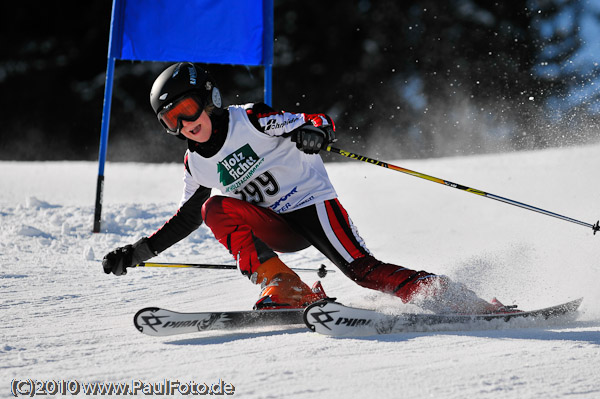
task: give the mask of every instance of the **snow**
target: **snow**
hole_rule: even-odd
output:
[[[415,332],[377,337],[338,339],[314,334],[299,326],[292,329],[259,329],[157,338],[141,335],[133,326],[132,317],[141,307],[158,306],[180,311],[249,309],[258,297],[258,289],[234,270],[135,268],[122,278],[103,274],[100,261],[106,252],[152,233],[174,213],[181,193],[182,164],[108,163],[106,171],[102,234],[91,234],[97,165],[92,162],[0,162],[0,312],[4,324],[0,330],[0,397],[11,397],[11,380],[22,379],[93,382],[161,383],[165,380],[214,384],[221,380],[235,387],[234,397],[249,398],[595,398],[600,397],[600,263],[600,243],[590,229],[371,165],[355,161],[326,165],[343,203],[372,252],[380,259],[443,274],[466,283],[483,297],[534,309],[585,296],[578,319],[526,328],[511,325],[489,330],[480,329]],[[600,217],[599,145],[541,151],[430,160],[395,160],[394,164],[519,201],[592,224]],[[156,261],[234,263],[203,225],[197,232],[157,257]],[[323,278],[324,290],[346,304],[404,311],[416,311],[393,298],[358,287],[338,272]],[[335,267],[312,248],[299,253],[281,255],[291,267]],[[310,285],[318,276],[303,271],[301,275]]]

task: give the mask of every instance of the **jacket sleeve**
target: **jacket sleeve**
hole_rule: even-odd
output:
[[[246,112],[250,121],[257,130],[270,136],[289,136],[293,130],[309,123],[316,127],[330,126],[335,130],[334,124],[331,118],[324,114],[293,113],[284,111],[277,111],[263,103],[246,104]]]
[[[185,238],[199,227],[203,222],[201,213],[202,207],[211,194],[211,189],[200,185],[193,181],[188,165],[186,153],[185,163],[186,169],[184,179],[184,190],[182,199],[179,208],[173,217],[148,238],[151,250],[156,254],[161,252]]]
[[[201,212],[202,207],[205,201],[210,197],[211,189],[200,186],[196,192],[177,211],[174,216],[153,234],[149,238],[149,245],[156,255],[185,238],[199,227],[203,223]]]

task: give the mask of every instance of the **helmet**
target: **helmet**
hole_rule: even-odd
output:
[[[166,69],[158,76],[153,85],[150,94],[150,103],[159,120],[168,132],[175,135],[179,135],[180,119],[195,120],[207,106],[214,106],[218,108],[222,106],[220,93],[212,77],[205,70],[195,67],[191,62],[181,62],[172,65]],[[195,111],[191,111],[190,104],[177,108],[180,101],[191,98],[196,102]],[[164,114],[172,110],[180,111],[175,115],[171,115],[171,124]],[[180,110],[184,110],[182,114]]]

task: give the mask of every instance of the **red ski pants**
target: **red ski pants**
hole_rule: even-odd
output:
[[[435,281],[438,276],[422,271],[416,271],[392,264],[381,262],[371,255],[344,208],[337,199],[330,200],[316,204],[285,214],[277,214],[269,209],[260,207],[237,199],[221,196],[214,196],[207,200],[202,209],[203,219],[218,241],[225,246],[238,262],[239,267],[243,274],[250,276],[260,264],[275,256],[275,252],[295,252],[313,245],[339,268],[344,274],[363,287],[394,294],[407,303],[417,291]]]

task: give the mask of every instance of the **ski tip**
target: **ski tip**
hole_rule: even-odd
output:
[[[316,328],[312,321],[310,321],[308,317],[311,310],[317,308],[321,308],[328,304],[336,301],[336,298],[326,298],[315,302],[311,304],[304,309],[303,316],[303,320],[305,324],[312,332],[316,332]]]
[[[580,298],[574,300],[569,303],[572,304],[575,310],[580,306],[584,299],[584,297],[580,297]]]
[[[160,310],[160,308],[156,307],[145,307],[147,308],[140,309],[134,316],[134,324],[136,328],[139,332],[144,333],[144,327],[138,323],[138,320],[142,315],[143,314],[147,312],[150,313],[154,313]]]
[[[555,311],[556,315],[567,314],[575,314],[579,308],[584,299],[585,298],[581,297],[574,300],[567,302],[554,308],[557,310]]]
[[[580,297],[580,298],[575,299],[568,302],[564,303],[564,307],[570,310],[575,310],[580,306],[583,301],[584,297]]]

